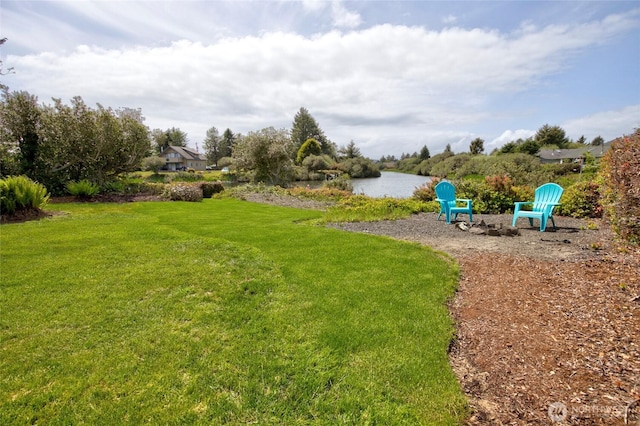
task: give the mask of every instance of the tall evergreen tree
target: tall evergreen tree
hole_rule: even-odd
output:
[[[548,145],[554,145],[561,149],[566,148],[569,143],[569,139],[567,138],[565,130],[558,126],[550,126],[546,124],[539,129],[534,137],[534,141],[541,147]]]
[[[319,125],[306,108],[301,107],[295,116],[292,124],[291,135],[291,139],[296,148],[296,152],[307,140],[313,138],[319,142],[323,153],[335,157],[335,145],[327,139]]]
[[[237,137],[228,127],[224,132],[222,136],[221,151],[222,157],[228,157],[232,156],[233,148],[235,142]]]
[[[480,138],[475,138],[470,144],[470,153],[473,155],[478,155],[483,153],[484,151],[484,140]]]
[[[426,160],[430,158],[430,153],[428,147],[425,145],[424,145],[421,150],[419,155],[419,159],[422,161]]]

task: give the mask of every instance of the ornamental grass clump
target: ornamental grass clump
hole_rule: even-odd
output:
[[[203,191],[198,184],[178,183],[174,183],[166,186],[162,196],[172,201],[182,201],[197,202],[202,201],[203,197]]]
[[[92,197],[98,194],[100,189],[98,185],[84,179],[85,180],[67,182],[65,186],[69,194],[82,199],[87,199]]]
[[[9,176],[0,180],[0,213],[3,215],[13,215],[20,211],[34,209],[40,210],[45,207],[49,199],[47,189],[41,184],[33,181],[25,176]]]

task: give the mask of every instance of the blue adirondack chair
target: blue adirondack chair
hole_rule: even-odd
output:
[[[455,189],[454,185],[449,182],[443,181],[435,185],[436,201],[440,202],[441,209],[437,219],[438,221],[441,215],[445,214],[446,223],[450,225],[452,214],[455,221],[457,219],[457,215],[461,213],[469,215],[469,221],[472,222],[472,201],[469,199],[460,199],[456,198]],[[465,203],[465,206],[459,206],[458,203]]]
[[[516,202],[513,218],[512,226],[516,227],[516,222],[519,217],[525,217],[529,219],[530,226],[533,226],[533,219],[538,219],[540,222],[540,231],[545,232],[547,222],[550,218],[554,228],[556,227],[554,219],[552,215],[554,207],[560,205],[559,201],[563,192],[563,188],[555,183],[548,183],[538,187],[535,191],[535,197],[533,202]],[[532,211],[520,209],[525,205],[532,205]]]

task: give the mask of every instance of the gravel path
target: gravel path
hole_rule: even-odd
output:
[[[331,224],[332,227],[349,231],[376,234],[420,243],[455,256],[481,251],[523,255],[546,259],[574,259],[595,256],[610,244],[613,237],[609,227],[600,220],[587,220],[564,217],[556,217],[557,230],[549,225],[546,232],[540,232],[538,227],[531,228],[526,219],[519,219],[517,226],[521,235],[513,236],[499,236],[477,235],[459,229],[454,222],[448,226],[442,217],[438,222],[436,213],[424,213],[399,220],[389,221]],[[510,226],[513,215],[478,215],[473,216],[474,224],[483,221],[487,224]],[[459,216],[461,220],[467,216]]]

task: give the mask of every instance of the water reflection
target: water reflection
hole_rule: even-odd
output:
[[[361,194],[377,198],[387,197],[400,198],[410,198],[417,187],[422,185],[431,181],[429,177],[393,172],[383,172],[379,178],[373,178],[353,179],[351,180],[354,190],[354,194]],[[321,186],[322,182],[314,182],[297,182],[296,185],[303,186],[309,186],[314,189]]]

